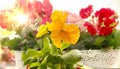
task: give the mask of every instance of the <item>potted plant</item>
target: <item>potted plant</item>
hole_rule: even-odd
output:
[[[51,16],[51,22],[48,22],[44,25],[40,25],[39,29],[38,30],[38,34],[37,32],[36,39],[37,37],[40,41],[42,49],[38,51],[31,49],[27,50],[27,52],[23,53],[22,58],[23,62],[24,60],[25,66],[26,64],[28,65],[30,69],[36,68],[45,69],[73,69],[75,64],[79,61],[80,61],[81,57],[81,52],[78,50],[64,50],[70,46],[70,44],[75,44],[79,38],[80,34],[80,30],[78,26],[74,24],[70,24],[66,23],[67,16],[67,12],[59,11],[54,11]]]

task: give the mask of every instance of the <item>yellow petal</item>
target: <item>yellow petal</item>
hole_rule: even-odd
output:
[[[51,34],[51,39],[56,47],[59,48],[63,47],[62,46],[61,41],[60,35],[59,37],[60,33],[59,31],[53,31]]]
[[[48,33],[47,26],[45,25],[41,25],[38,30],[38,32],[36,36],[36,38],[40,37]]]
[[[64,24],[66,22],[67,14],[67,12],[59,11],[54,11],[51,16],[52,21],[56,21],[56,19],[58,19],[59,18]]]
[[[66,43],[71,43],[69,35],[69,33],[64,31],[61,31],[59,35],[59,36],[63,42],[64,41]]]
[[[80,36],[80,30],[78,26],[74,24],[67,24],[69,25],[65,25],[64,30],[65,31],[67,32],[71,43],[74,44],[77,42]]]
[[[50,23],[47,22],[47,26],[49,31],[58,31],[62,30],[65,24],[66,23],[63,23],[60,19],[56,19],[56,21],[53,21]]]
[[[62,45],[61,41],[54,41],[54,43],[57,48],[61,48],[62,46]]]
[[[54,11],[51,16],[52,23],[51,21],[51,23],[47,23],[48,29],[48,30],[53,31],[57,31],[58,29],[58,31],[63,29],[64,26],[66,21],[67,13],[66,12],[58,11]]]

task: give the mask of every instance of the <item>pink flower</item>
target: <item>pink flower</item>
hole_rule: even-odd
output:
[[[79,16],[76,14],[68,12],[67,21],[67,23],[73,23],[79,26],[81,30],[82,31],[86,30],[85,29],[83,25],[84,25],[85,21],[86,20],[84,20]]]
[[[78,22],[81,18],[76,14],[68,12],[67,22],[70,23],[74,23]]]
[[[43,5],[42,9],[43,7],[43,11],[51,13],[53,8],[50,2],[48,1],[50,0],[44,0],[42,4]]]
[[[42,3],[39,1],[35,1],[34,4],[34,8],[37,13],[41,13],[42,9]]]
[[[8,25],[2,22],[0,22],[0,27],[3,28],[7,28],[8,26]]]
[[[44,24],[48,21],[49,22],[52,20],[50,18],[53,8],[50,2],[48,1],[50,0],[44,0],[42,4],[42,6],[43,16],[41,16],[42,18],[42,22],[40,23]]]
[[[8,21],[5,19],[7,19],[4,14],[5,13],[1,14],[0,15],[0,27],[6,29],[4,28],[8,28],[10,25]]]
[[[42,23],[41,21],[42,24],[46,24],[47,20],[49,23],[51,21],[50,17],[46,17],[42,18]]]
[[[48,1],[50,0],[44,0],[42,4],[40,1],[34,0],[36,1],[30,2],[28,2],[26,6],[23,8],[25,13],[29,15],[31,20],[33,20],[37,18],[38,17],[40,17],[42,20],[42,22],[39,22],[44,24],[47,22],[45,21],[50,21],[50,18],[53,8],[50,2]],[[25,0],[23,0],[23,1],[24,1]]]

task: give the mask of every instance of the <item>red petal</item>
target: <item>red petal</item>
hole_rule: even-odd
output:
[[[80,16],[84,19],[84,18],[88,18],[91,14],[93,11],[93,6],[91,5],[87,6],[89,7],[83,8],[81,9],[79,13]]]
[[[42,6],[43,4],[43,9],[48,12],[52,12],[53,7],[52,6],[50,2],[48,1],[50,0],[44,0]]]
[[[113,29],[112,28],[102,27],[101,29],[100,27],[98,34],[101,36],[106,36],[112,33]]]
[[[97,31],[93,25],[91,23],[87,22],[84,24],[85,28],[86,26],[88,31],[92,36],[96,35]]]
[[[101,22],[103,22],[106,18],[110,18],[111,16],[115,14],[115,12],[109,8],[101,8],[100,10],[95,12],[95,16],[98,17],[98,21]]]
[[[34,9],[35,9],[37,13],[41,13],[42,9],[42,3],[39,1],[35,1],[34,5]]]

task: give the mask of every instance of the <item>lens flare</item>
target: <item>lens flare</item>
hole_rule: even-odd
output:
[[[17,14],[14,18],[15,21],[20,24],[24,24],[27,23],[28,19],[27,15],[21,14]]]

